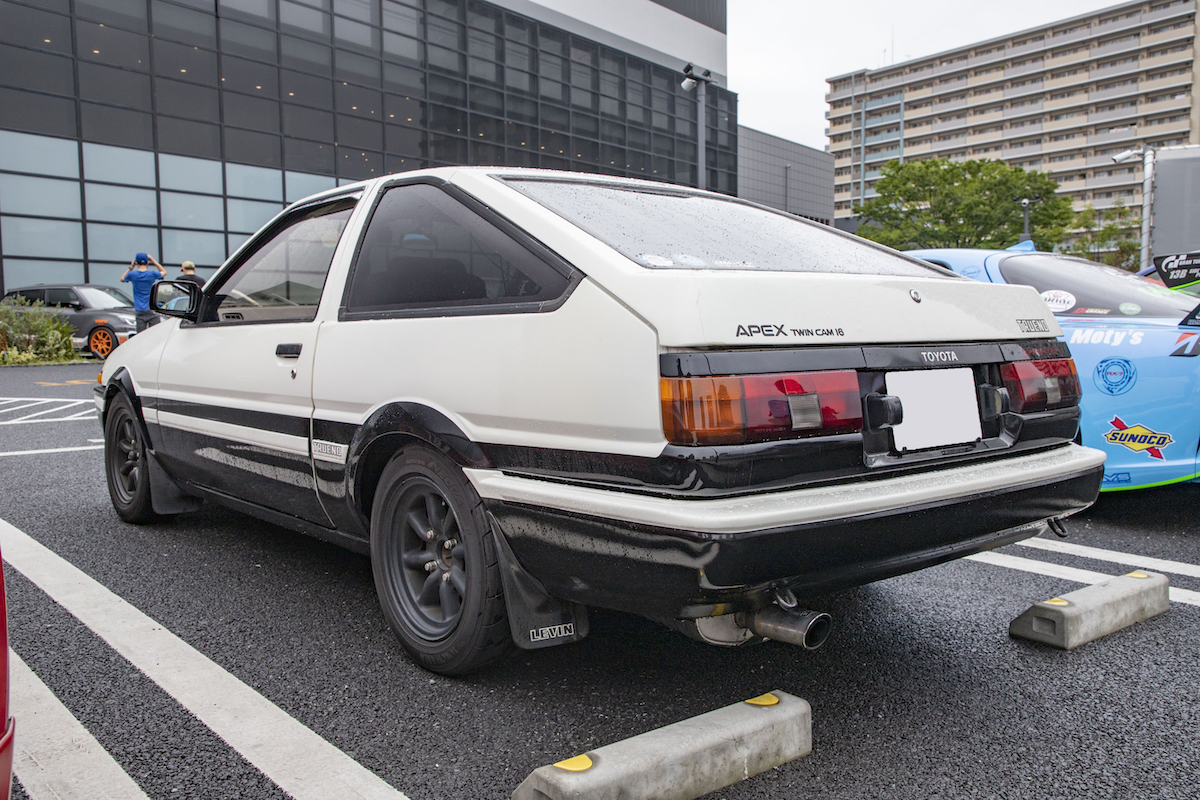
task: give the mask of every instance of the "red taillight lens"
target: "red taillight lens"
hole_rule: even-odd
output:
[[[661,378],[661,394],[664,431],[667,439],[674,444],[725,444],[856,432],[862,430],[862,409],[856,372],[852,370],[706,378]]]
[[[1078,405],[1081,395],[1081,390],[1074,359],[1061,359],[1008,362],[1001,367],[1001,373],[1010,398],[1011,408],[1015,413],[1034,412]]]

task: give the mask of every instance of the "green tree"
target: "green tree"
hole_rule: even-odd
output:
[[[1097,210],[1089,204],[1075,216],[1072,226],[1074,236],[1071,242],[1063,248],[1065,252],[1095,261],[1136,272],[1140,265],[1140,218],[1134,215],[1133,210],[1118,202],[1112,208]]]
[[[1003,248],[1018,242],[1023,229],[1022,198],[1040,199],[1030,207],[1030,232],[1037,249],[1051,251],[1063,238],[1072,216],[1070,199],[1056,194],[1057,184],[1044,173],[1029,171],[995,160],[973,160],[959,162],[943,159],[904,162],[892,161],[884,166],[874,189],[879,195],[854,208],[864,224],[857,232],[861,236],[898,249],[949,247],[976,248]]]

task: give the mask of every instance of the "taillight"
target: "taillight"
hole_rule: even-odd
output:
[[[676,444],[729,444],[856,432],[862,430],[862,411],[857,374],[854,370],[820,372],[692,378],[661,378],[661,396],[664,433],[669,442]]]
[[[1042,411],[1078,405],[1081,395],[1081,391],[1075,363],[1071,358],[1009,362],[1002,365],[1001,372],[1010,400],[1012,411],[1018,413]]]

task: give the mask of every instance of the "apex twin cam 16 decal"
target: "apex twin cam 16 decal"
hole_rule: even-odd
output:
[[[1173,443],[1173,438],[1167,433],[1156,432],[1141,424],[1128,425],[1118,417],[1114,416],[1110,423],[1114,428],[1105,434],[1104,438],[1108,443],[1120,445],[1135,452],[1145,452],[1148,456],[1161,460],[1165,459],[1160,449]]]

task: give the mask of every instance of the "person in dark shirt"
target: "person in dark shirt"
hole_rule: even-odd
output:
[[[159,316],[151,310],[149,304],[151,287],[166,276],[166,271],[158,261],[146,253],[138,253],[130,263],[129,267],[121,277],[121,281],[132,284],[137,331],[141,332],[159,321]],[[151,262],[157,271],[152,271],[147,268]]]
[[[195,263],[189,260],[181,263],[182,276],[177,280],[182,281],[190,282],[202,288],[205,284],[205,279],[195,274]]]

